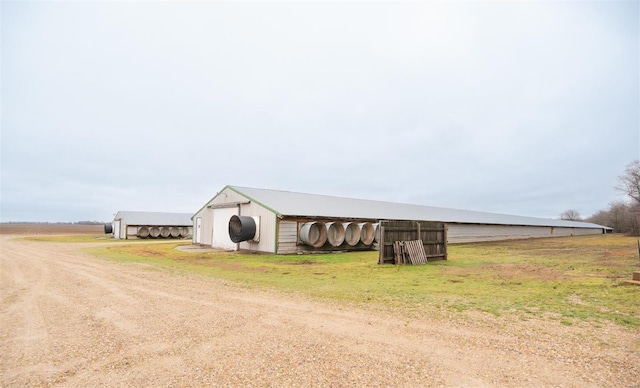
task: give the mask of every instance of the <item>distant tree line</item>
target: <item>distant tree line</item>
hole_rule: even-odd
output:
[[[609,208],[606,210],[601,210],[585,220],[586,221],[613,228],[615,233],[623,233],[636,236],[640,235],[640,204],[631,202],[627,203],[622,201],[617,201],[609,204]]]
[[[606,226],[613,228],[614,232],[619,233],[623,233],[636,236],[640,236],[640,160],[636,160],[627,166],[623,175],[619,176],[619,185],[615,188],[624,194],[628,197],[629,201],[617,201],[610,203],[608,209],[599,211],[590,217],[583,220],[577,211],[571,209],[564,212],[559,216],[564,220],[584,221]]]

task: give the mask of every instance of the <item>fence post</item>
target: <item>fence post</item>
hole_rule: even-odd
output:
[[[380,233],[379,240],[379,260],[378,264],[384,264],[384,256],[386,247],[385,242],[385,229],[383,225],[381,219],[379,222]]]

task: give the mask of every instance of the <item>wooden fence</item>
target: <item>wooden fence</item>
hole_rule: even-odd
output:
[[[398,247],[407,244],[395,244],[398,242],[421,241],[425,251],[426,261],[447,260],[447,231],[446,224],[441,222],[421,221],[380,221],[380,235],[379,264],[401,264],[406,262],[402,260],[402,254],[398,255]],[[397,246],[394,251],[394,244]]]

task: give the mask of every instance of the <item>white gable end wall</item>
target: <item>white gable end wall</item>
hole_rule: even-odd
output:
[[[194,226],[197,218],[201,218],[201,239],[200,244],[226,249],[239,249],[266,252],[275,252],[277,224],[276,214],[272,211],[231,189],[227,186],[213,198],[193,216]],[[228,233],[228,225],[230,213],[242,216],[257,216],[260,220],[259,230],[260,238],[258,242],[247,241],[236,244],[231,242]],[[228,241],[222,242],[223,233]],[[214,236],[218,236],[216,242]]]
[[[200,230],[200,242],[197,244],[212,246],[213,242],[214,224],[214,208],[218,207],[221,208],[238,208],[238,203],[248,201],[248,199],[232,190],[227,187],[220,192],[196,213],[192,218],[194,230],[197,226],[196,224],[198,218],[200,218],[201,225]],[[193,242],[196,243],[194,236]]]

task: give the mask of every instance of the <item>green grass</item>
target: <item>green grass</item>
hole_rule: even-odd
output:
[[[378,252],[359,252],[286,256],[221,252],[207,253],[188,253],[174,249],[181,243],[116,245],[89,248],[91,253],[100,257],[129,262],[150,263],[171,268],[182,273],[193,273],[240,282],[250,287],[267,287],[289,292],[300,292],[312,297],[350,302],[361,305],[381,305],[392,308],[400,308],[405,312],[429,310],[447,312],[481,311],[496,315],[517,314],[523,319],[538,317],[555,319],[564,324],[571,324],[576,321],[611,322],[640,327],[640,287],[623,285],[622,280],[631,279],[632,272],[639,269],[636,239],[614,235],[592,236],[453,245],[449,245],[449,260],[418,266],[377,265]]]

